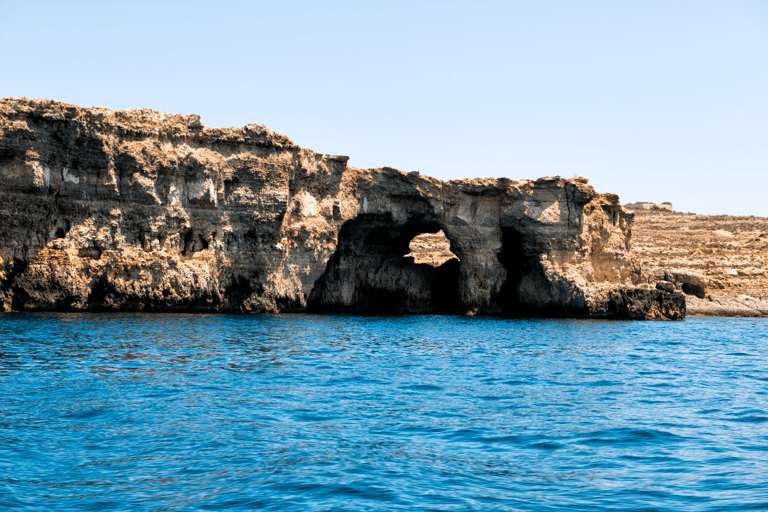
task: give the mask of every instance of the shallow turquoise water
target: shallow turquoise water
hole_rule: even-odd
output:
[[[129,314],[5,314],[0,317],[0,507],[42,510],[635,510],[704,511],[768,509],[768,322],[757,319],[690,319],[678,323],[537,320],[420,316],[398,318],[294,315],[224,316]]]

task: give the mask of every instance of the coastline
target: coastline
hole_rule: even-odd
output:
[[[701,288],[687,292],[698,292],[701,297],[693,293],[686,293],[686,316],[697,317],[750,318],[768,318],[768,302],[759,297],[768,297],[768,280],[757,262],[763,257],[768,258],[768,219],[759,217],[716,215],[711,216],[660,210],[631,210],[635,214],[632,226],[633,251],[641,261],[643,280],[649,284],[669,280],[679,288],[688,282]],[[449,241],[441,234],[427,236],[413,241],[411,248],[417,261],[432,264],[439,264],[451,257]]]
[[[616,194],[598,192],[582,177],[549,176],[536,179],[484,178],[445,181],[388,167],[361,169],[350,166],[348,156],[323,154],[298,146],[285,136],[253,123],[240,128],[207,128],[196,115],[174,115],[148,109],[115,111],[105,108],[83,108],[55,101],[7,98],[0,100],[0,194],[4,199],[0,215],[0,309],[36,311],[135,310],[178,312],[338,312],[386,314],[442,314],[681,320],[685,317],[684,293],[668,284],[644,281],[629,245],[632,214],[622,207]],[[418,235],[442,232],[454,258],[438,266],[418,264],[409,254],[409,243]]]
[[[694,317],[712,317],[735,318],[768,318],[768,302],[759,300],[745,296],[744,302],[738,302],[730,300],[725,297],[713,297],[712,301],[695,297],[686,296],[687,308],[687,316]],[[752,307],[745,306],[745,303],[755,305]]]
[[[687,316],[764,318],[768,317],[768,274],[765,267],[768,260],[768,218],[752,216],[708,215],[659,210],[635,210],[632,226],[632,250],[642,262],[642,276],[648,282],[666,277],[694,284],[699,288],[686,294]]]

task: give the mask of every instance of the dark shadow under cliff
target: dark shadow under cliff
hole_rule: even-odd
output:
[[[410,252],[409,243],[417,235],[424,233],[437,233],[441,228],[437,223],[423,217],[410,218],[404,225],[396,225],[390,215],[375,215],[363,214],[344,224],[340,230],[337,249],[327,264],[326,271],[315,284],[309,296],[308,307],[309,311],[379,314],[432,313],[443,314],[459,314],[459,262],[453,259],[436,268],[425,264],[415,264],[412,257],[404,257]]]
[[[498,256],[499,261],[507,272],[507,277],[502,285],[499,299],[501,303],[502,316],[511,317],[518,317],[524,314],[524,308],[520,301],[518,287],[524,275],[531,267],[523,247],[523,238],[520,232],[512,228],[502,228],[502,249]]]

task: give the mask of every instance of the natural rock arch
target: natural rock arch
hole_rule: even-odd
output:
[[[454,258],[437,267],[415,263],[414,258],[405,256],[410,252],[409,244],[414,237],[422,233],[436,233],[442,229],[436,221],[423,216],[414,216],[401,225],[396,224],[390,214],[362,214],[342,225],[339,233],[337,249],[328,262],[325,272],[316,282],[309,296],[308,307],[314,311],[382,314],[423,313],[454,314],[459,313],[459,261]]]

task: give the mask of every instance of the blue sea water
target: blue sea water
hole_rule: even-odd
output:
[[[537,511],[574,510],[710,511],[768,510],[768,322],[757,319],[689,319],[683,322],[633,322],[561,320],[513,320],[438,316],[376,317],[292,315],[228,316],[141,314],[5,314],[0,317],[0,508],[35,510],[481,510]]]

